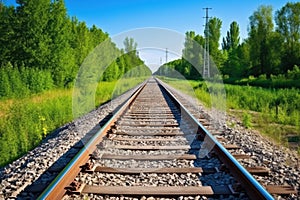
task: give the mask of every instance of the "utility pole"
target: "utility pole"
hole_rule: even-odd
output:
[[[168,48],[166,48],[166,64],[168,61]]]
[[[208,79],[210,76],[210,63],[209,46],[209,19],[208,10],[213,9],[211,8],[204,8],[202,9],[206,10],[205,22],[205,31],[204,29],[205,40],[204,57],[203,75],[203,78],[207,77]]]

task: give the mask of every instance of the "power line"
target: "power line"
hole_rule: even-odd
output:
[[[210,77],[210,64],[209,47],[209,18],[208,11],[212,9],[213,8],[202,8],[206,11],[205,22],[205,31],[204,29],[205,41],[204,55],[204,60],[203,73],[203,77]]]

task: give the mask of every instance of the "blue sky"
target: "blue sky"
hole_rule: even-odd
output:
[[[202,8],[207,7],[211,7],[210,16],[214,16],[219,18],[223,21],[222,32],[224,35],[228,29],[230,23],[235,20],[239,23],[241,31],[242,37],[247,37],[247,29],[249,22],[248,17],[261,5],[272,5],[276,11],[277,10],[286,4],[287,0],[225,0],[171,0],[127,0],[122,1],[110,0],[106,1],[100,0],[65,0],[68,11],[71,16],[77,16],[79,20],[86,21],[88,25],[96,24],[111,35],[117,34],[124,31],[131,29],[143,27],[160,27],[175,30],[184,33],[188,30],[194,30],[199,33],[203,34],[203,28],[205,12]]]
[[[157,27],[170,29],[179,32],[183,34],[187,31],[192,30],[199,34],[203,34],[205,13],[203,7],[212,7],[208,14],[212,17],[219,17],[222,21],[222,37],[225,36],[231,22],[236,20],[240,26],[241,38],[246,38],[248,33],[247,29],[249,22],[249,18],[260,5],[272,5],[275,12],[287,3],[287,0],[225,0],[171,0],[107,0],[65,0],[67,9],[70,16],[75,16],[81,21],[85,21],[89,27],[94,24],[103,30],[113,36],[132,29],[147,27]],[[3,0],[7,4],[13,4],[16,0]],[[174,58],[170,53],[170,59]],[[156,58],[156,61],[160,59]]]
[[[243,38],[247,36],[247,29],[249,22],[248,18],[258,7],[260,5],[272,5],[275,11],[283,6],[289,1],[285,0],[225,0],[153,0],[95,0],[65,0],[66,5],[69,15],[77,17],[80,21],[85,21],[90,27],[93,23],[107,32],[112,35],[131,29],[145,27],[158,27],[172,29],[184,33],[189,30],[193,30],[199,33],[203,34],[203,28],[205,12],[202,8],[207,7],[211,7],[209,14],[219,18],[223,21],[222,34],[225,35],[230,23],[235,20],[239,23],[241,32]],[[16,0],[3,0],[7,4],[13,4]]]

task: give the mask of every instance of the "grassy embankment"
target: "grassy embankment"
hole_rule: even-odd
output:
[[[238,117],[246,127],[256,129],[266,136],[285,146],[290,146],[294,148],[298,148],[298,152],[300,153],[300,149],[299,145],[300,139],[300,89],[270,89],[258,87],[233,85],[225,84],[226,96],[226,110],[228,114]],[[207,107],[211,107],[211,99],[208,88],[211,87],[210,83],[188,80],[190,81],[182,80],[178,80],[164,77],[163,80],[174,87],[182,91],[187,92],[186,86],[188,83],[193,90],[194,91],[189,90],[188,93],[189,93],[195,96]],[[227,124],[234,127],[234,123]]]
[[[13,161],[35,147],[51,132],[64,124],[73,120],[72,107],[72,89],[56,89],[33,95],[29,97],[25,97],[21,99],[1,99],[0,101],[0,166],[2,166]],[[98,106],[112,98],[121,94],[145,80],[145,78],[134,78],[130,79],[124,79],[120,82],[115,81],[111,82],[101,82],[98,87],[96,92],[95,103]]]

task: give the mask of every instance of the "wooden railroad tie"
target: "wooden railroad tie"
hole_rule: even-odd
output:
[[[103,154],[101,158],[102,159],[108,159],[125,160],[162,160],[171,160],[180,159],[191,160],[195,160],[197,159],[195,155],[193,154],[172,155],[146,155],[148,156],[142,155],[119,155]]]
[[[233,157],[237,159],[248,159],[252,156],[245,154],[232,154]]]
[[[122,118],[118,124],[121,124],[127,122],[127,123],[136,122],[140,122],[140,121],[142,118],[144,123],[147,122],[147,123],[154,122],[164,122],[173,120],[171,121],[174,122],[174,123],[178,121],[173,117],[167,118],[166,117],[160,118],[148,118],[150,117],[144,118],[146,117],[136,118],[135,119],[129,118],[130,119],[123,117]]]
[[[95,186],[82,184],[72,190],[67,187],[69,193],[78,194],[89,194],[112,195],[123,195],[146,196],[183,196],[200,195],[204,196],[221,195],[227,195],[238,194],[238,191],[235,191],[233,185],[210,187],[212,186]]]
[[[191,186],[187,187],[183,186],[172,186],[168,187],[162,186],[132,186],[128,187],[122,186],[95,186],[85,185],[80,192],[83,193],[104,194],[102,195],[126,195],[153,196],[177,196],[204,195],[213,195],[214,193],[211,187],[209,186]]]
[[[181,138],[143,138],[142,142],[143,141],[152,142],[161,142],[159,141],[166,142],[175,142],[188,141],[183,137],[179,137]],[[138,138],[129,138],[117,137],[113,137],[115,138],[111,138],[111,140],[120,141],[138,142],[139,142],[142,140]]]
[[[269,185],[265,186],[266,190],[271,194],[286,195],[293,194],[297,194],[298,192],[294,187],[287,185]]]
[[[125,127],[122,127],[122,130],[128,131],[132,131],[133,129],[133,131],[137,130],[144,131],[153,130],[157,130],[157,126],[158,127],[162,128],[162,131],[180,131],[180,127],[178,127],[178,125],[150,125],[152,126],[148,125],[130,125],[129,127],[129,125]],[[137,129],[137,127],[140,127],[140,129]]]
[[[126,113],[128,114],[124,115],[124,118],[133,119],[159,119],[163,118],[161,119],[170,118],[175,118],[174,114],[156,113],[158,114],[150,113],[147,114],[149,115],[144,115],[136,114]]]
[[[153,124],[155,123],[151,124],[136,124],[124,123],[120,123],[122,124],[118,124],[118,126],[126,126],[130,127],[129,126],[135,129],[135,127],[140,127],[144,129],[146,128],[147,130],[149,129],[153,129],[149,127],[153,127],[158,128],[156,127],[162,128],[166,128],[168,127],[174,129],[178,129],[179,131],[179,124],[176,123],[172,124]],[[127,127],[126,129],[128,129]]]
[[[185,145],[169,146],[154,146],[150,145],[140,146],[123,145],[122,145],[114,145],[105,147],[104,148],[125,149],[128,150],[186,150],[190,149],[190,147],[189,145]]]
[[[236,149],[240,149],[240,147],[234,144],[225,144],[223,145],[225,149],[226,148],[228,150]],[[202,148],[199,146],[192,146],[192,149],[196,150]]]
[[[269,175],[270,171],[270,170],[269,168],[261,167],[246,167],[245,169],[250,173],[253,175],[265,176]]]
[[[174,130],[174,132],[165,132],[167,133],[159,132],[143,132],[145,131],[137,132],[122,131],[118,131],[114,134],[120,135],[137,136],[182,136],[185,134],[182,132],[177,131],[179,130]],[[171,131],[173,131],[172,129]]]
[[[126,115],[135,116],[144,116],[159,115],[168,115],[181,114],[176,110],[172,111],[157,111],[153,112],[155,111],[143,112],[132,112],[126,113]]]
[[[197,167],[175,168],[116,168],[100,166],[95,166],[90,170],[85,171],[88,172],[96,172],[107,173],[126,174],[131,174],[150,173],[162,174],[173,173],[183,174],[188,173],[194,173],[194,174],[198,173],[202,173],[203,171],[201,167]]]

